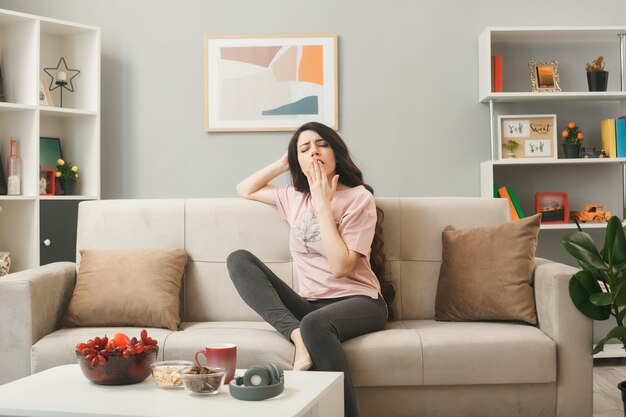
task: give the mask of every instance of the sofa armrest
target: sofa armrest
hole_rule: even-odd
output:
[[[557,344],[557,403],[556,416],[592,416],[593,385],[592,320],[580,313],[571,300],[568,288],[570,277],[578,270],[573,267],[543,259],[537,257],[534,276],[535,297],[539,328]]]
[[[55,331],[72,295],[76,279],[76,264],[68,262],[59,262],[7,275],[0,279],[0,353],[0,384],[5,383],[31,374],[30,354],[32,345],[44,336]]]

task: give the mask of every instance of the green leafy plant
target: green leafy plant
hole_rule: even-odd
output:
[[[626,315],[626,276],[624,272],[626,268],[626,235],[620,219],[614,215],[609,221],[607,225],[603,250],[598,250],[590,235],[580,230],[570,233],[563,237],[561,243],[566,252],[576,258],[582,270],[575,273],[570,280],[569,285],[570,296],[577,309],[586,316],[594,320],[606,320],[612,317],[616,320],[616,324],[596,346],[593,350],[594,354],[603,351],[605,343],[613,338],[619,340],[626,350],[626,328],[623,323]]]
[[[513,140],[508,140],[503,146],[508,150],[513,153],[515,149],[519,147],[519,143],[517,141]]]
[[[567,128],[562,131],[563,143],[571,145],[576,145],[582,142],[584,136],[582,132],[580,131],[580,127],[573,122],[569,122]]]
[[[599,56],[599,57],[595,59],[592,63],[587,63],[586,66],[586,72],[593,72],[604,71],[605,65],[603,56]]]
[[[67,162],[62,159],[58,159],[57,162],[55,176],[61,180],[77,181],[78,177],[79,177],[78,172],[78,168],[76,165],[72,165],[71,162]]]

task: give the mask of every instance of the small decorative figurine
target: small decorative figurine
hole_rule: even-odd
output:
[[[600,204],[586,204],[584,211],[570,211],[570,217],[572,220],[576,219],[580,222],[595,221],[593,222],[602,223],[607,222],[611,217],[611,211],[604,211],[604,205]]]

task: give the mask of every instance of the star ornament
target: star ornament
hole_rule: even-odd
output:
[[[51,77],[50,85],[48,90],[52,91],[60,87],[64,88],[70,92],[74,92],[72,80],[81,73],[79,70],[73,69],[68,68],[65,59],[61,57],[57,67],[44,68],[44,72]]]

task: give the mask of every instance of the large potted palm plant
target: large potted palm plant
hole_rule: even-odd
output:
[[[598,250],[591,236],[580,229],[563,237],[561,244],[568,253],[577,259],[581,269],[572,276],[569,283],[569,292],[572,300],[578,310],[588,317],[594,320],[615,320],[615,325],[593,349],[594,354],[603,351],[606,342],[612,339],[617,339],[626,348],[626,328],[623,323],[626,315],[626,255],[626,235],[621,220],[614,215],[609,221],[606,230],[603,250]],[[622,399],[626,406],[626,380],[617,385],[622,393]]]

